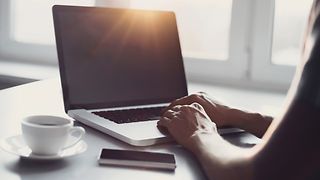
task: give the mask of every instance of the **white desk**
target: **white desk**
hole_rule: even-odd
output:
[[[86,128],[87,133],[84,139],[88,143],[88,148],[86,152],[80,155],[62,160],[53,162],[37,162],[23,159],[0,150],[0,180],[41,180],[74,179],[78,180],[83,179],[90,180],[123,180],[127,179],[134,180],[169,180],[173,179],[190,180],[200,180],[206,178],[195,158],[190,153],[180,146],[173,143],[153,146],[149,147],[134,147],[121,142],[84,125],[75,123]],[[57,79],[43,81],[37,82],[0,91],[0,138],[4,138],[13,135],[21,133],[20,128],[20,122],[23,117],[34,114],[47,114],[67,117],[64,112],[63,108],[62,95],[60,84]],[[107,148],[130,149],[152,151],[174,153],[177,163],[177,169],[173,172],[150,170],[115,167],[104,166],[102,167],[97,164],[97,158],[100,148]],[[225,137],[231,142],[241,146],[250,146],[259,140],[255,137],[246,133],[233,135]],[[188,87],[193,91],[200,87],[199,86]]]

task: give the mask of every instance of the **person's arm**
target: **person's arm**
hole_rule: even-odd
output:
[[[320,107],[316,107],[308,102],[296,99],[290,106],[285,114],[280,119],[281,123],[279,125],[271,126],[265,136],[265,143],[257,146],[256,153],[251,160],[253,169],[252,176],[256,179],[262,180],[277,179],[288,179],[292,180],[297,179],[314,179],[315,172],[319,172],[320,152],[319,128],[320,124],[319,120],[320,118]],[[320,177],[316,177],[315,179],[319,179]]]
[[[196,147],[193,153],[196,157],[201,165],[209,180],[210,179],[217,179],[222,180],[226,179],[231,180],[237,180],[242,179],[247,180],[252,179],[253,174],[252,159],[253,154],[251,149],[246,149],[240,148],[230,144],[219,136],[213,135],[197,135],[193,137],[196,144],[194,147]]]
[[[232,111],[234,111],[238,112],[234,114],[234,116],[235,118],[229,120],[231,121],[230,125],[237,127],[251,133],[260,138],[263,137],[263,136],[269,127],[273,120],[273,117],[264,115],[262,115],[259,113],[255,113],[247,112],[235,109]]]
[[[198,104],[175,106],[168,110],[160,120],[157,125],[166,127],[176,141],[187,149],[193,152],[202,166],[209,179],[218,179],[222,180],[239,179],[247,179],[245,180],[257,179],[261,180],[266,179],[320,179],[314,176],[319,173],[320,151],[320,141],[319,137],[320,121],[320,21],[320,8],[319,1],[315,1],[310,18],[309,41],[305,42],[304,58],[308,58],[297,72],[295,80],[290,91],[293,96],[289,95],[288,105],[276,121],[273,121],[263,138],[262,143],[250,149],[243,149],[230,144],[221,138],[217,133],[215,124],[211,121],[203,108]]]
[[[209,117],[218,127],[230,126],[240,128],[257,136],[258,137],[262,137],[268,128],[271,123],[273,118],[269,116],[265,116],[258,113],[253,113],[233,108],[226,106],[219,102],[211,98],[205,93],[201,92],[201,93],[194,94],[179,99],[171,103],[169,107],[165,110],[168,110],[177,105],[189,105],[193,103],[198,103],[202,106]]]
[[[233,145],[224,140],[217,132],[216,126],[209,118],[200,105],[196,103],[190,105],[176,106],[165,113],[158,123],[159,126],[166,127],[175,140],[193,153],[200,163],[204,171],[209,179],[218,179],[223,180],[244,179],[248,180],[253,179],[304,179],[311,178],[313,174],[319,170],[320,154],[320,142],[318,136],[320,121],[320,107],[316,107],[304,101],[296,100],[290,106],[284,115],[281,119],[281,123],[272,127],[267,133],[262,144],[250,149],[244,149]]]

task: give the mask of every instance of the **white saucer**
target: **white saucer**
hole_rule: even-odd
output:
[[[87,144],[82,140],[73,146],[63,150],[59,154],[46,156],[47,155],[37,155],[33,154],[31,150],[26,144],[22,136],[23,135],[15,135],[17,136],[12,136],[1,140],[0,143],[0,147],[4,150],[8,152],[19,156],[23,158],[38,160],[55,160],[69,157],[83,153],[87,148]]]

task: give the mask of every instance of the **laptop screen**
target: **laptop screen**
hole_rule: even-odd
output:
[[[138,105],[158,103],[166,103],[183,96],[187,95],[187,88],[175,16],[173,12],[136,10],[107,8],[88,7],[54,6],[53,9],[56,38],[61,80],[63,89],[64,101],[66,110],[78,108],[83,108],[88,109]]]

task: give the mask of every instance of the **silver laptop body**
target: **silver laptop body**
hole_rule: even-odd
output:
[[[56,40],[65,111],[72,118],[129,144],[137,146],[146,146],[171,141],[170,137],[160,132],[156,125],[158,118],[150,119],[140,119],[133,121],[126,115],[124,119],[120,119],[125,112],[130,115],[129,109],[159,109],[166,106],[175,99],[188,95],[184,68],[175,16],[173,12],[136,10],[92,7],[58,6],[54,6],[53,11]],[[120,109],[123,114],[117,113]]]

